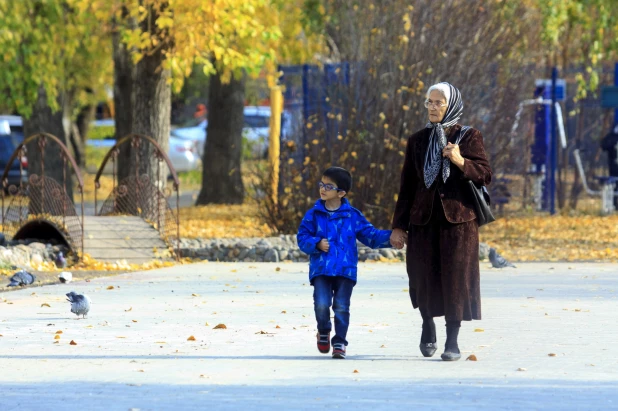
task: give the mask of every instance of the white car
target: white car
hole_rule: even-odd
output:
[[[244,113],[244,122],[243,135],[252,146],[253,153],[257,155],[261,155],[265,153],[268,147],[270,125],[271,109],[267,106],[246,106],[243,111]],[[205,145],[207,130],[207,120],[194,120],[193,122],[189,122],[187,126],[173,129],[171,134],[176,137],[196,142],[200,158],[202,158]],[[282,117],[281,131],[284,138],[291,134],[291,114],[284,110]]]
[[[202,160],[198,154],[196,143],[190,140],[181,139],[170,135],[169,140],[169,148],[167,153],[174,168],[177,172],[183,172],[195,170],[199,168]],[[86,145],[93,147],[104,147],[111,148],[117,141],[112,138],[104,139],[89,139]],[[114,127],[114,121],[110,119],[98,120],[92,123],[92,127],[105,126]],[[111,172],[111,167],[109,171]]]

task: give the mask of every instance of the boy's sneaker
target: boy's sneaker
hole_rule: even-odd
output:
[[[317,338],[317,347],[320,352],[325,354],[330,352],[330,333],[324,334],[320,334],[318,331]]]
[[[332,358],[339,359],[345,359],[346,353],[346,348],[344,344],[342,343],[335,343],[337,344],[333,344],[333,349]]]

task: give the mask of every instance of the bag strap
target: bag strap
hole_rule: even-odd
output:
[[[465,125],[461,127],[458,138],[456,140],[455,144],[460,144],[461,141],[467,132],[468,131],[473,127],[469,126],[465,126]]]

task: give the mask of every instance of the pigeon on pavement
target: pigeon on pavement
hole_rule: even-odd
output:
[[[67,264],[67,263],[66,259],[61,251],[60,251],[56,257],[54,262],[57,268],[65,268]]]
[[[66,294],[68,302],[71,302],[71,312],[75,314],[79,317],[81,315],[85,318],[89,311],[91,302],[89,297],[85,295],[78,294],[72,291]]]
[[[60,273],[58,277],[60,282],[63,283],[68,283],[72,281],[72,274],[73,273],[64,271]]]
[[[9,283],[8,287],[20,286],[31,285],[35,280],[35,276],[32,274],[22,269],[14,274],[10,279],[10,283]]]
[[[506,260],[504,257],[500,256],[494,248],[490,248],[489,255],[489,259],[493,267],[495,268],[516,267],[516,266]]]

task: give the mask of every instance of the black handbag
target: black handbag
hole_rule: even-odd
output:
[[[489,193],[484,185],[479,188],[472,180],[467,180],[466,185],[470,193],[477,218],[477,222],[479,227],[492,222],[496,220],[490,209],[491,201]],[[465,133],[471,128],[467,126],[463,126],[457,139],[455,144],[459,144],[465,135]]]

